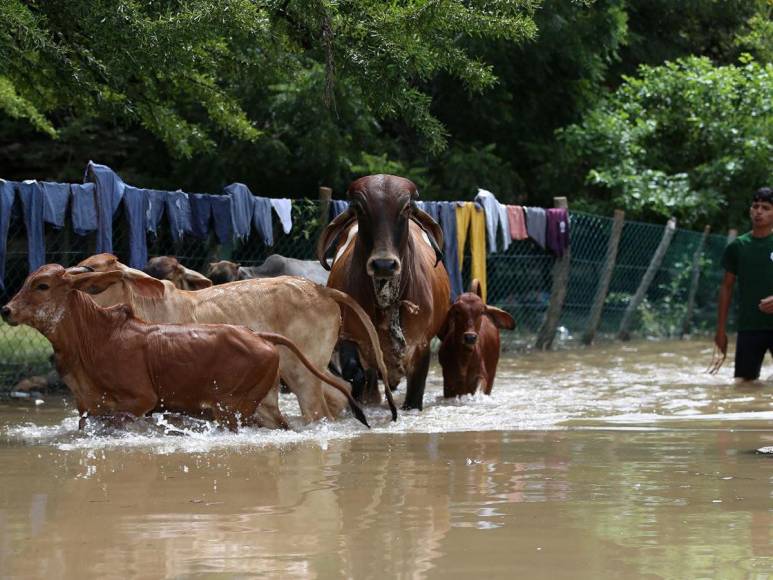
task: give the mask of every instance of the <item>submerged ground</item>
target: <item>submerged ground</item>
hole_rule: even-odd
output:
[[[731,361],[717,377],[703,373],[711,357],[710,343],[694,341],[632,343],[507,357],[502,361],[493,395],[444,402],[438,368],[432,369],[423,412],[403,413],[393,425],[385,409],[367,409],[373,428],[370,432],[350,417],[337,423],[302,427],[292,398],[283,395],[282,405],[296,428],[288,433],[248,429],[234,436],[201,422],[157,416],[122,432],[77,431],[77,414],[62,397],[0,407],[2,470],[0,474],[0,574],[4,577],[295,577],[310,578],[453,577],[600,578],[773,577],[773,457],[754,452],[773,443],[773,381],[754,386],[733,385]]]

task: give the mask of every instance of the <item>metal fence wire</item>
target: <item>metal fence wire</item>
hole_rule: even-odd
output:
[[[510,312],[516,320],[516,330],[502,332],[503,350],[514,350],[531,346],[544,321],[551,295],[553,266],[557,258],[530,240],[513,241],[507,252],[489,254],[487,258],[488,302]],[[187,236],[175,243],[165,221],[160,225],[157,236],[148,235],[148,256],[175,255],[183,265],[205,273],[209,261],[227,258],[246,266],[261,264],[268,255],[275,253],[301,259],[314,259],[315,245],[322,228],[320,201],[301,198],[293,201],[293,228],[289,234],[283,234],[278,218],[274,215],[274,244],[268,247],[254,234],[244,242],[220,246],[212,233],[206,240]],[[603,269],[613,220],[607,217],[570,211],[571,258],[568,285],[554,345],[579,340],[586,328],[589,314]],[[679,335],[683,326],[692,274],[693,256],[701,241],[702,233],[678,229],[659,269],[633,319],[631,330],[638,337],[669,337]],[[598,340],[612,337],[618,330],[624,311],[638,287],[664,232],[664,225],[625,222],[615,265],[597,334]],[[0,321],[0,388],[8,389],[25,376],[51,371],[51,349],[47,340],[36,331],[24,326],[11,327]],[[708,235],[700,261],[700,275],[691,323],[692,332],[709,332],[715,323],[716,300],[722,273],[720,259],[728,238],[722,235]],[[45,224],[46,262],[72,266],[96,252],[96,232],[81,236],[74,232],[68,214],[66,226],[60,229]],[[0,303],[4,304],[18,291],[28,273],[27,237],[18,201],[12,213],[7,242],[5,287],[0,294]],[[114,252],[121,261],[128,262],[129,244],[127,221],[121,207],[115,214],[113,229]],[[470,258],[464,257],[463,280],[465,288],[469,287]]]

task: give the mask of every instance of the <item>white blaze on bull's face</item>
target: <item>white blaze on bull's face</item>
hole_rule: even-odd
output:
[[[58,265],[47,265],[40,268],[29,276],[20,290],[2,309],[3,317],[10,325],[25,324],[34,328],[47,336],[54,331],[64,315],[66,295],[71,289],[66,279],[64,268]]]

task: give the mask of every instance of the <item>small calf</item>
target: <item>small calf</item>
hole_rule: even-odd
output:
[[[122,272],[87,272],[74,275],[57,264],[48,264],[29,275],[22,288],[0,312],[9,325],[26,324],[38,330],[52,343],[58,372],[74,395],[81,418],[79,429],[85,425],[85,416],[120,416],[126,414],[139,417],[153,411],[180,412],[217,420],[232,430],[237,430],[239,416],[246,422],[251,421],[260,402],[279,381],[279,355],[276,344],[290,348],[315,376],[317,371],[290,340],[274,333],[257,333],[241,326],[221,324],[151,324],[134,317],[130,306],[122,305],[105,308],[98,306],[82,289],[88,290],[98,280],[104,284],[109,277],[121,278]],[[353,409],[359,419],[366,423],[360,409]]]
[[[168,280],[172,282],[176,288],[184,290],[199,290],[213,286],[212,281],[199,272],[185,267],[174,256],[159,256],[150,259],[143,269],[145,273],[160,280]]]
[[[486,305],[482,300],[479,281],[475,279],[472,284],[470,292],[461,294],[449,310],[443,327],[439,333],[443,338],[439,353],[439,358],[443,371],[444,397],[452,397],[468,394],[474,394],[481,384],[485,394],[490,394],[493,386],[500,350],[499,328],[513,330],[516,324],[510,314],[498,308]]]

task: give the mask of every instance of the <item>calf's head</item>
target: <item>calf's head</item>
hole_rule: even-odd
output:
[[[473,349],[478,341],[483,317],[488,317],[496,327],[511,330],[515,328],[515,322],[511,315],[503,310],[485,304],[481,297],[480,285],[478,280],[473,280],[471,291],[460,295],[449,310],[443,327],[440,331],[440,335],[451,340],[458,341],[466,348]]]
[[[238,280],[239,264],[225,260],[208,263],[207,277],[216,285]]]
[[[409,222],[414,221],[424,231],[439,261],[442,255],[439,248],[444,244],[442,230],[430,216],[417,207],[418,192],[414,183],[405,178],[388,175],[374,175],[358,179],[350,185],[347,193],[350,203],[349,208],[330,223],[321,236],[317,248],[317,255],[324,268],[330,269],[325,259],[325,254],[337,237],[356,222],[358,227],[357,238],[365,257],[365,268],[367,275],[373,279],[377,294],[380,286],[399,279],[404,269],[405,250],[410,237]]]
[[[54,331],[64,315],[69,294],[77,290],[103,289],[117,281],[121,276],[121,272],[115,271],[102,273],[90,271],[84,268],[75,268],[68,270],[57,264],[49,264],[43,266],[28,276],[20,290],[0,311],[4,320],[10,325],[25,324],[38,330],[47,337]]]
[[[174,257],[170,256],[158,256],[150,259],[145,267],[143,271],[149,275],[160,280],[170,280],[177,288],[185,290],[198,290],[212,286],[212,281],[200,273],[185,267]]]

